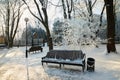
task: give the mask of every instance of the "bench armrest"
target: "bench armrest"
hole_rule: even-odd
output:
[[[83,55],[82,62],[85,63],[86,58],[86,54],[84,52]]]
[[[43,59],[47,58],[45,57],[47,56],[43,57],[41,58]]]

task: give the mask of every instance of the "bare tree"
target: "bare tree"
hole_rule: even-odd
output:
[[[5,27],[5,34],[6,38],[5,41],[8,46],[8,48],[13,46],[13,42],[18,28],[20,19],[22,15],[23,12],[21,12],[21,8],[24,4],[17,0],[14,0],[14,3],[8,0],[7,1],[6,3],[3,11],[1,11],[2,14],[3,16]],[[6,14],[6,15],[3,13],[2,12],[4,11]]]
[[[27,7],[31,14],[41,22],[45,28],[47,33],[47,39],[49,47],[49,50],[52,50],[53,49],[53,45],[51,36],[49,28],[48,20],[48,16],[47,9],[48,0],[39,0],[37,3],[37,0],[34,0],[34,3],[37,9],[39,15],[37,15],[31,11],[33,10],[30,9],[30,7],[26,1],[27,0],[23,0],[23,1],[27,6]]]

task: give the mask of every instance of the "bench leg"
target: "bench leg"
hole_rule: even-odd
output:
[[[43,67],[43,63],[42,61],[42,65]]]
[[[82,70],[84,73],[84,69],[85,69],[83,65]]]
[[[60,68],[61,70],[61,64],[59,64]]]
[[[83,62],[82,71],[84,72],[86,66],[85,59]]]
[[[43,49],[41,47],[41,52],[43,52]]]
[[[84,72],[85,70],[85,66],[86,68],[85,63],[82,67],[82,71]]]

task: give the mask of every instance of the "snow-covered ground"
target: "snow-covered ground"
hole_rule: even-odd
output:
[[[112,54],[106,54],[106,46],[104,45],[100,45],[99,48],[96,48],[93,46],[82,47],[83,52],[86,53],[86,60],[88,57],[92,57],[95,58],[95,72],[87,72],[89,71],[82,72],[81,69],[82,71],[81,67],[76,66],[66,65],[61,69],[60,70],[59,65],[55,64],[49,64],[48,66],[44,65],[44,68],[41,64],[41,57],[45,56],[48,51],[48,47],[47,46],[43,47],[43,52],[39,52],[34,54],[30,54],[27,60],[25,57],[25,47],[18,47],[20,48],[15,47],[11,49],[0,49],[0,80],[28,80],[29,77],[29,80],[120,80],[120,75],[119,77],[120,71],[120,45],[117,44],[117,48],[118,54],[110,53]],[[65,47],[55,47],[55,49],[68,49]],[[28,75],[27,72],[27,62],[28,64]]]

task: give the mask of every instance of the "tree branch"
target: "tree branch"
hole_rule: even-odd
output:
[[[64,18],[67,19],[66,9],[65,5],[64,0],[62,0],[63,12],[64,12],[63,15],[64,13]]]
[[[33,13],[28,5],[25,0],[22,0],[26,5],[30,13],[37,19],[41,22],[43,21]]]
[[[97,1],[98,0],[95,0],[93,4],[92,3],[92,8],[93,8],[95,4]]]
[[[37,2],[35,1],[37,0],[34,0],[34,4],[35,3],[39,14],[41,19],[42,22],[43,20],[43,19],[39,6]]]
[[[102,18],[105,7],[105,3],[104,5],[100,16],[100,27],[102,24]]]

